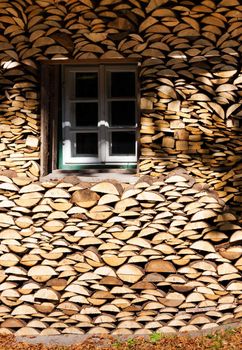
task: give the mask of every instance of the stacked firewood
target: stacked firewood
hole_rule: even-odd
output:
[[[40,148],[40,79],[39,75],[40,61],[73,59],[77,60],[97,58],[105,59],[136,58],[140,63],[141,120],[140,139],[140,173],[156,176],[168,169],[185,164],[189,171],[202,178],[208,174],[212,185],[231,169],[233,173],[230,183],[221,187],[225,199],[239,206],[241,202],[241,190],[240,169],[242,148],[241,133],[241,89],[242,85],[241,66],[241,5],[239,0],[204,1],[146,0],[139,1],[135,0],[103,0],[99,1],[85,0],[36,0],[2,0],[0,4],[0,81],[2,88],[0,95],[0,131],[1,135],[0,150],[0,169],[15,170],[19,175],[27,174],[36,180],[39,176]]]
[[[194,176],[197,183],[207,184],[216,191],[217,195],[228,205],[236,211],[239,216],[241,216],[241,202],[242,204],[241,187],[242,183],[241,178],[241,165],[238,165],[229,170],[212,170],[210,166],[205,166],[200,159],[186,155],[177,155],[176,159],[163,159],[162,162],[158,159],[148,159],[140,162],[140,174],[142,175],[149,174],[155,177],[168,174],[171,169],[175,169],[179,167],[185,168],[188,173]],[[150,172],[151,167],[153,169],[151,173]]]
[[[31,182],[29,178],[0,176],[0,302],[0,333],[13,333],[17,335],[49,335],[71,333],[149,334],[155,331],[168,333],[203,330],[240,321],[242,317],[242,245],[242,226],[237,217],[207,184],[197,184],[193,178],[181,169],[156,179],[144,175],[133,185],[122,184],[109,180],[94,184],[80,183],[77,178],[69,177],[62,181]]]

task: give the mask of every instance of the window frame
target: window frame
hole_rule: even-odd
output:
[[[132,163],[137,162],[137,108],[135,107],[134,116],[135,122],[133,126],[112,126],[110,118],[110,101],[133,101],[137,106],[137,70],[135,65],[125,65],[115,66],[108,64],[101,64],[93,66],[87,65],[82,67],[69,65],[62,67],[62,75],[63,79],[62,90],[63,101],[62,110],[62,123],[63,135],[62,139],[63,145],[63,165],[82,164],[108,164],[123,163],[124,156],[126,163],[130,162]],[[111,72],[134,72],[135,91],[133,97],[113,97],[109,96],[110,86]],[[84,72],[97,73],[98,81],[98,94],[97,98],[79,98],[75,96],[75,74]],[[80,127],[74,126],[74,113],[75,103],[79,102],[85,103],[90,102],[98,103],[98,122],[97,126]],[[128,132],[133,132],[135,135],[135,153],[127,155],[123,154],[117,155],[111,155],[111,143],[112,132],[119,132],[117,131]],[[78,156],[75,152],[75,135],[78,133],[82,134],[96,133],[98,141],[98,152],[97,156]]]
[[[46,175],[54,170],[65,171],[81,171],[85,169],[115,169],[137,169],[137,165],[139,157],[140,147],[139,141],[140,125],[140,95],[139,70],[140,66],[139,61],[135,58],[128,59],[114,59],[102,60],[96,59],[86,60],[65,60],[41,61],[41,165],[41,176]],[[93,69],[101,65],[105,65],[105,67],[112,67],[114,71],[118,71],[120,67],[126,67],[129,71],[132,68],[136,73],[136,105],[135,109],[136,113],[136,149],[135,160],[124,161],[120,162],[113,159],[106,164],[98,162],[76,164],[78,163],[71,163],[64,165],[62,160],[63,156],[62,147],[59,141],[63,139],[62,132],[62,127],[60,122],[63,106],[63,100],[62,95],[63,91],[63,83],[61,79],[61,73],[66,66],[80,67],[82,69],[87,66]],[[124,131],[126,130],[122,127]]]

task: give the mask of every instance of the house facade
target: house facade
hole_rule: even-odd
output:
[[[0,259],[1,283],[5,283],[0,298],[3,303],[1,326],[3,331],[21,334],[44,334],[110,332],[114,334],[149,333],[155,330],[169,332],[205,329],[241,319],[241,254],[242,152],[241,71],[242,7],[239,0],[180,0],[34,0],[0,0],[0,184],[1,211],[0,216],[2,249]],[[141,179],[132,189],[112,183],[85,188],[73,179],[57,183],[45,181],[39,184],[40,178],[51,173],[72,173],[100,169],[131,171],[139,175]],[[61,322],[56,326],[55,318]]]
[[[56,169],[81,170],[85,168],[133,168],[141,174],[150,174],[156,177],[168,170],[181,166],[203,179],[207,179],[212,184],[229,172],[229,185],[238,189],[241,154],[241,92],[241,8],[238,1],[206,1],[200,4],[190,1],[181,2],[155,1],[86,1],[18,1],[10,3],[6,1],[1,2],[1,135],[1,169],[13,170],[20,174],[28,174],[37,179],[41,174],[45,175]],[[229,201],[231,193],[218,185],[220,190],[225,192]]]

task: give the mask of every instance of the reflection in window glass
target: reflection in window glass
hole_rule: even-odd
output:
[[[126,131],[128,132],[112,132],[111,149],[111,154],[114,155],[126,155],[135,154],[135,132],[131,131]]]
[[[134,97],[135,95],[135,73],[133,72],[112,72],[111,75],[111,97]]]
[[[89,156],[97,156],[98,152],[98,138],[97,133],[86,133],[88,134],[82,133],[77,133],[76,136],[76,151],[77,155],[81,155],[82,156],[86,155]]]
[[[95,72],[77,72],[76,75],[76,84],[75,89],[76,87],[75,96],[78,98],[97,98],[98,96],[98,74]]]
[[[134,101],[113,101],[109,104],[111,104],[111,125],[114,126],[134,126],[135,124],[135,110],[136,106]]]
[[[77,127],[92,126],[97,126],[98,120],[98,103],[94,102],[85,102],[81,103],[76,103],[75,117],[76,125]]]

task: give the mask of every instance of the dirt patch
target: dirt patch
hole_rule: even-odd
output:
[[[124,339],[107,335],[99,336],[82,336],[82,340],[79,342],[77,337],[70,335],[60,338],[61,340],[57,345],[55,337],[46,337],[45,341],[38,336],[37,340],[41,343],[37,344],[30,344],[29,342],[36,339],[28,339],[28,341],[20,342],[12,335],[4,335],[0,336],[0,350],[83,350],[165,350],[173,350],[177,349],[196,350],[203,350],[207,349],[216,350],[231,350],[235,349],[238,350],[242,348],[242,327],[237,328],[229,328],[203,335],[189,336],[191,335],[163,335],[159,333],[152,333],[151,335],[144,337],[132,337]],[[75,344],[67,345],[70,340],[73,341],[77,341]],[[56,344],[51,344],[52,340]],[[48,345],[46,342],[48,339]]]

